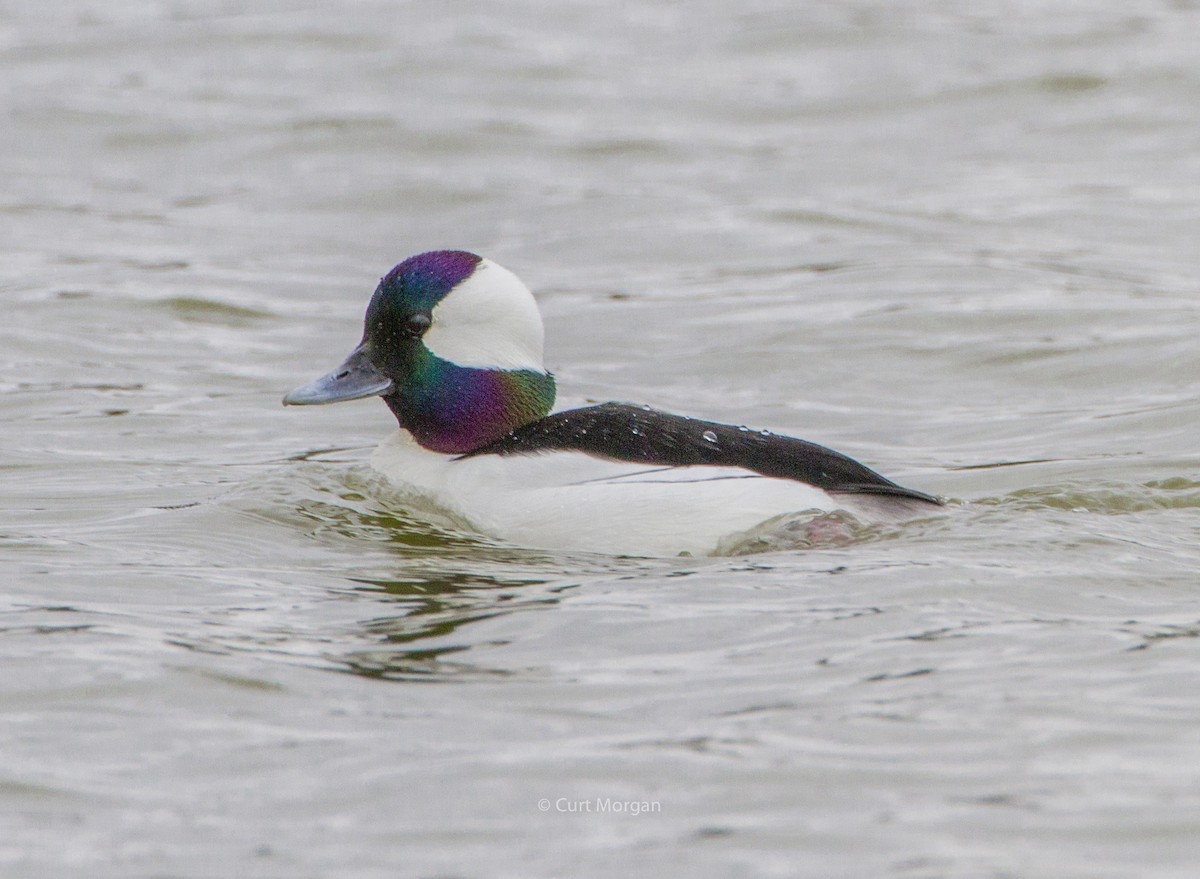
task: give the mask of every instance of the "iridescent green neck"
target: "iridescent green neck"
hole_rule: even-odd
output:
[[[464,454],[502,437],[518,427],[544,417],[552,408],[555,397],[555,381],[552,374],[530,370],[506,370],[464,367],[437,357],[420,345],[407,356],[402,381],[397,381],[395,391],[384,398],[402,428],[408,430],[422,447],[445,454]]]

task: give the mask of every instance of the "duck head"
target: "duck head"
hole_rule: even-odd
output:
[[[366,311],[362,341],[340,366],[306,386],[293,390],[283,400],[285,405],[314,405],[381,395],[399,422],[425,449],[463,455],[547,414],[555,401],[555,380],[543,367],[543,325],[534,297],[515,275],[489,260],[464,251],[434,251],[407,258],[382,278]]]

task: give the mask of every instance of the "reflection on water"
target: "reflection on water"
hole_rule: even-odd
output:
[[[253,518],[304,536],[318,545],[344,547],[360,560],[341,572],[346,588],[327,586],[329,592],[355,602],[359,611],[371,606],[387,608],[385,613],[364,619],[358,616],[341,635],[339,649],[314,645],[303,631],[291,631],[286,645],[273,638],[257,645],[274,653],[317,658],[319,663],[374,678],[435,680],[513,674],[511,669],[490,669],[471,662],[462,655],[479,641],[463,632],[473,624],[503,616],[553,607],[585,578],[604,578],[639,569],[638,561],[586,554],[559,554],[510,546],[457,526],[451,518],[432,510],[406,508],[402,496],[364,466],[323,460],[281,468],[239,485],[222,497],[221,505]],[[204,649],[222,649],[216,638],[207,637]],[[241,640],[237,649],[254,649],[254,642]]]
[[[411,645],[426,639],[445,639],[464,626],[508,614],[552,607],[558,603],[562,592],[574,588],[573,584],[548,585],[549,581],[542,579],[513,579],[472,574],[427,571],[414,573],[403,579],[365,579],[357,581],[395,598],[404,612],[374,618],[363,622],[363,632],[386,646],[352,652],[338,658],[351,671],[368,677],[398,680],[449,680],[482,675],[501,676],[513,674],[509,669],[490,669],[465,661],[447,661],[442,657],[467,651],[477,642],[473,640],[428,649]]]

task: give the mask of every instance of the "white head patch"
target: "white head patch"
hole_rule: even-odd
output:
[[[461,366],[510,370],[523,369],[543,372],[543,323],[534,297],[525,285],[510,271],[485,258],[478,264],[471,275],[456,286],[433,308],[431,325],[422,338],[426,347],[436,356]]]

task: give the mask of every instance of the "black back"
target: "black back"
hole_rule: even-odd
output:
[[[771,432],[689,418],[629,404],[611,402],[552,414],[519,428],[501,438],[462,456],[531,454],[558,451],[579,451],[597,457],[645,465],[738,467],[763,476],[801,481],[828,491],[892,496],[941,504],[934,496],[900,486],[849,457],[817,444]]]

